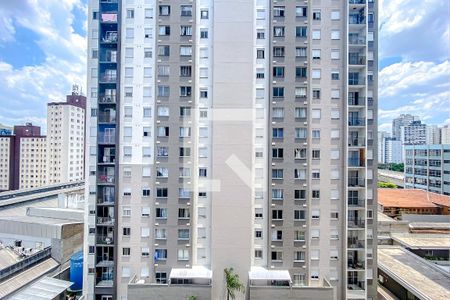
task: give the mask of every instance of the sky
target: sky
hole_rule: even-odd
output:
[[[32,122],[45,128],[47,102],[63,100],[66,94],[70,93],[73,84],[77,84],[86,90],[86,32],[87,0],[0,0],[0,123],[10,125]],[[418,115],[427,124],[450,124],[450,48],[449,1],[437,0],[379,0],[379,129],[390,131],[392,119],[403,113]]]

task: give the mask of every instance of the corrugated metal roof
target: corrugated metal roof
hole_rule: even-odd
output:
[[[51,300],[55,298],[63,292],[72,285],[72,282],[62,280],[49,277],[44,277],[39,280],[15,295],[13,295],[7,299],[14,300],[27,300],[31,299],[36,300]]]
[[[9,295],[17,291],[22,288],[26,285],[42,276],[56,268],[59,265],[57,261],[51,258],[46,260],[11,278],[0,283],[0,299]]]

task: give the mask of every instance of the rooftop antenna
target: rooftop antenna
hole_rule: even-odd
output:
[[[72,95],[79,95],[79,86],[77,84],[73,84],[75,85],[72,85]]]

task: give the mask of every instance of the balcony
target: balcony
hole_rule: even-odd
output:
[[[99,112],[98,118],[98,122],[101,123],[103,123],[112,124],[116,122],[116,115],[115,111],[107,111],[103,112]]]
[[[350,34],[349,37],[349,41],[348,39],[349,45],[366,45],[366,40],[365,36],[360,35]]]
[[[114,225],[115,219],[111,217],[97,217],[97,225]]]
[[[118,41],[118,32],[116,31],[107,31],[102,37],[101,42],[103,43],[110,44],[117,43]]]
[[[114,239],[112,235],[97,235],[97,240],[96,238],[97,244],[104,245],[113,245],[114,243]]]
[[[114,131],[110,133],[101,133],[100,131],[98,138],[98,143],[105,144],[115,144],[115,131]]]
[[[97,204],[106,205],[113,205],[115,203],[115,199],[114,195],[102,195],[104,196],[97,199]]]
[[[354,260],[349,259],[348,264],[347,266],[349,270],[364,270],[365,268],[365,262],[362,260],[358,260],[352,261]]]
[[[365,126],[365,118],[349,118],[348,123],[349,126]]]
[[[110,50],[108,51],[107,51],[100,56],[100,63],[117,63],[117,51],[114,51]]]
[[[365,81],[364,78],[349,78],[348,83],[350,86],[365,85]]]
[[[348,198],[348,206],[351,207],[357,207],[364,208],[365,206],[365,201],[364,199],[352,198]]]
[[[365,248],[365,245],[364,240],[360,239],[357,237],[349,237],[347,240],[347,247],[350,248],[354,248],[361,249]]]
[[[349,24],[352,25],[365,25],[365,20],[366,22],[365,16],[360,14],[350,14],[349,17]]]
[[[100,75],[99,82],[104,83],[115,83],[117,82],[117,78],[116,74],[106,73],[104,73]]]
[[[101,104],[115,104],[116,102],[116,95],[100,95],[98,99],[98,103]]]
[[[117,13],[110,12],[106,12],[101,14],[101,22],[104,23],[117,23]]]
[[[348,220],[348,227],[351,228],[357,228],[364,229],[365,227],[365,220],[360,218],[353,218],[349,217]]]
[[[349,65],[366,65],[366,57],[357,54],[349,53]]]
[[[365,166],[365,162],[364,159],[363,159],[356,157],[358,158],[349,158],[348,161],[348,166],[351,167],[363,167]],[[354,151],[353,152],[354,154]]]
[[[102,259],[101,257],[97,257],[97,262],[96,267],[109,268],[114,266],[114,260],[106,259]]]
[[[366,0],[349,0],[349,4],[366,4]]]
[[[351,106],[364,106],[365,104],[365,97],[358,97],[350,96],[349,94],[348,101],[348,105]]]
[[[348,180],[348,187],[365,187],[365,180],[364,178],[356,177],[349,177]]]
[[[101,173],[98,176],[98,183],[103,184],[113,184],[115,181],[115,177],[116,176],[107,174]]]
[[[366,145],[366,139],[364,138],[360,138],[356,137],[356,138],[349,137],[348,140],[348,146],[351,147],[365,147]]]
[[[105,272],[100,272],[100,276],[96,278],[96,286],[99,287],[112,287],[114,282],[114,274],[112,271],[109,271]],[[112,269],[112,267],[108,267],[104,269]]]

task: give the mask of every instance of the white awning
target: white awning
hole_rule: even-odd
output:
[[[191,268],[172,268],[169,277],[170,279],[174,278],[183,279],[212,279],[212,271],[202,266],[194,266]]]
[[[264,268],[260,267],[252,267],[250,272],[249,273],[249,279],[252,280],[270,280],[287,281],[291,282],[291,278],[289,272],[286,270],[268,270]]]

